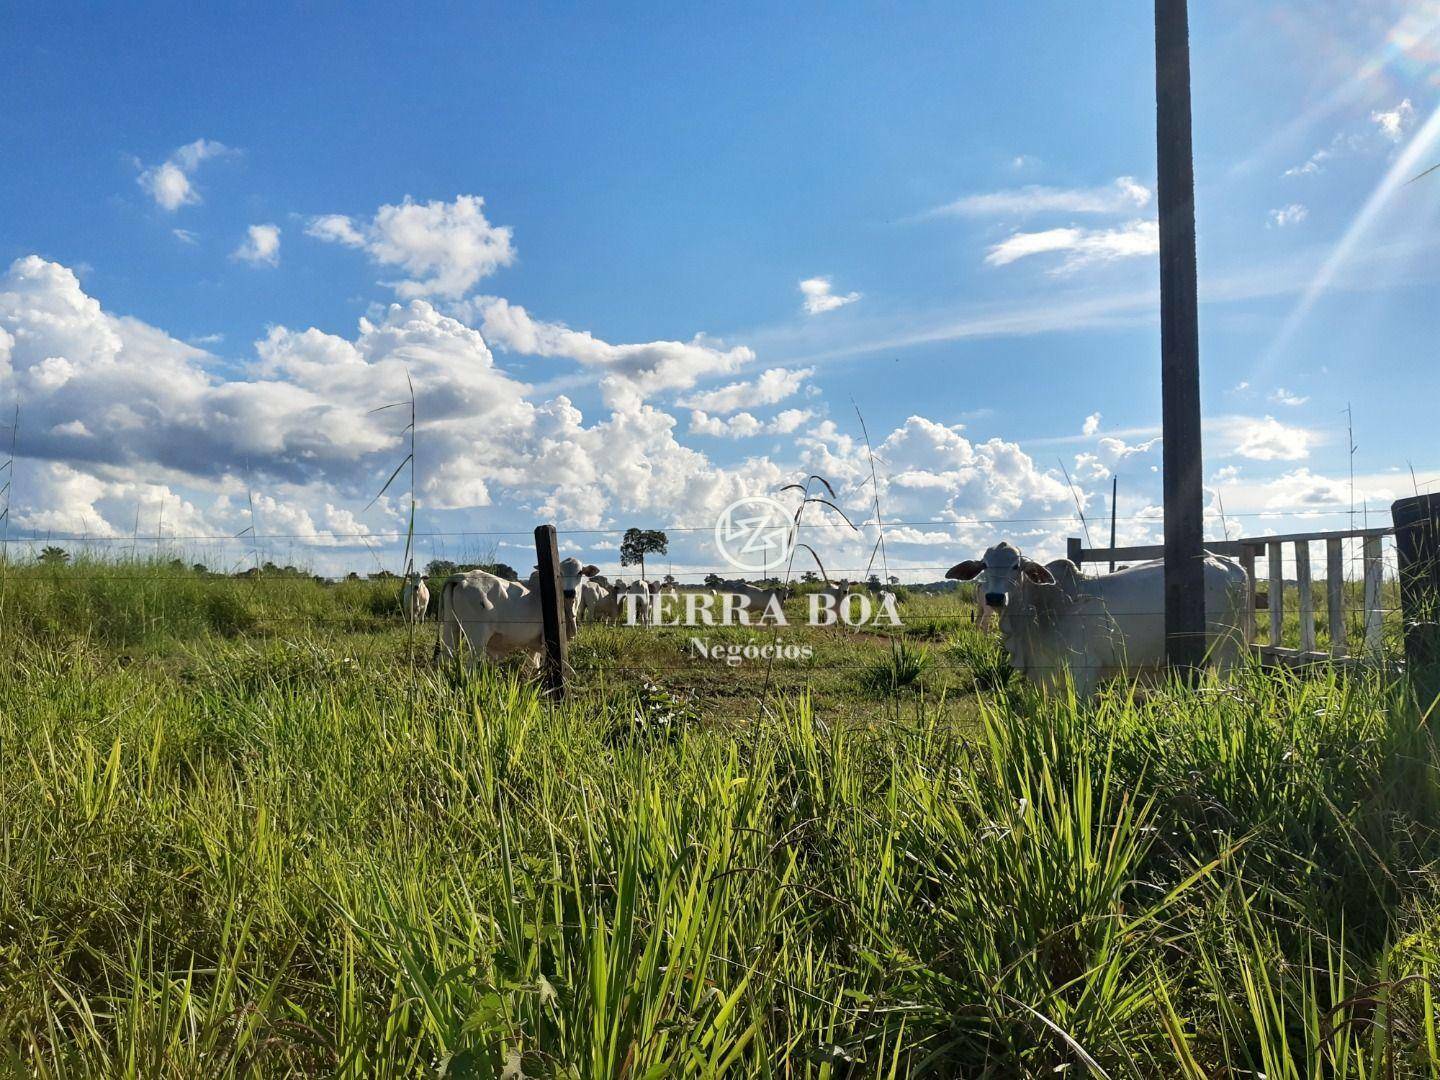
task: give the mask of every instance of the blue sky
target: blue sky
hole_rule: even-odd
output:
[[[375,563],[357,532],[389,563],[400,500],[364,508],[403,453],[394,413],[369,415],[414,377],[420,402],[421,530],[454,535],[423,539],[421,555],[518,542],[496,534],[553,519],[597,560],[613,559],[611,527],[676,525],[675,568],[713,564],[703,528],[730,499],[819,471],[836,483],[846,508],[862,516],[873,494],[852,400],[859,403],[879,454],[886,518],[926,524],[898,527],[888,556],[920,578],[1002,534],[1052,554],[1076,528],[1062,461],[1092,517],[1103,517],[1111,472],[1121,475],[1122,536],[1158,536],[1159,476],[1152,31],[1149,5],[1055,3],[966,9],[953,5],[594,9],[447,7],[407,13],[358,5],[216,11],[185,6],[9,6],[0,17],[0,361],[0,411],[22,409],[12,527],[21,536],[88,536],[100,544],[158,529],[175,537],[230,535],[247,524],[250,491],[279,553],[327,570]],[[1436,281],[1440,175],[1403,183],[1440,159],[1440,2],[1282,3],[1220,1],[1192,11],[1203,383],[1214,534],[1342,525],[1351,500],[1344,409],[1354,406],[1358,497],[1376,506],[1440,479],[1432,419],[1440,391]],[[870,545],[827,528],[816,539],[844,563],[865,559]],[[208,559],[240,559],[231,547],[174,540]]]

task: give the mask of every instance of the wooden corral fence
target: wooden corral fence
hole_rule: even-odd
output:
[[[1382,658],[1385,608],[1382,593],[1384,578],[1384,541],[1396,533],[1392,526],[1266,536],[1207,542],[1204,550],[1238,559],[1248,575],[1248,596],[1242,614],[1246,640],[1266,663],[1294,665],[1325,661],[1356,662]],[[1124,564],[1163,558],[1163,544],[1112,548],[1085,548],[1077,537],[1068,539],[1068,558],[1082,568],[1087,563]],[[1363,637],[1359,643],[1350,642],[1346,588],[1346,541],[1360,543],[1362,591]],[[1287,548],[1292,558],[1300,630],[1298,647],[1284,646],[1285,595],[1288,587],[1285,572]],[[1316,599],[1312,563],[1312,544],[1324,543],[1326,637],[1323,649],[1317,639]],[[1255,563],[1265,559],[1268,589],[1261,607]],[[1256,642],[1257,621],[1262,612],[1268,620],[1268,641]]]

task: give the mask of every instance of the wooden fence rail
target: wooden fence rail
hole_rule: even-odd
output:
[[[1325,660],[1348,662],[1380,659],[1383,650],[1384,608],[1382,598],[1384,537],[1395,535],[1394,527],[1385,527],[1255,537],[1205,543],[1205,551],[1236,558],[1247,573],[1247,597],[1242,609],[1242,629],[1248,642],[1266,663],[1301,664]],[[1361,542],[1364,640],[1360,654],[1352,653],[1349,642],[1344,571],[1344,543],[1347,539]],[[1130,563],[1164,558],[1164,545],[1088,548],[1077,538],[1069,538],[1067,556],[1077,566],[1096,563]],[[1286,578],[1284,572],[1285,548],[1290,547],[1295,566],[1294,583],[1299,624],[1298,648],[1284,645]],[[1318,642],[1314,582],[1311,559],[1312,543],[1325,543],[1325,647]],[[1266,563],[1267,589],[1264,606],[1268,611],[1268,641],[1257,643],[1257,612],[1260,607],[1255,564],[1262,556]]]

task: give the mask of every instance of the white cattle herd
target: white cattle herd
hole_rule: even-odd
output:
[[[1086,577],[1067,559],[1038,564],[1004,541],[988,549],[981,558],[958,563],[945,574],[948,579],[976,583],[977,622],[986,630],[992,613],[998,613],[999,630],[1013,667],[1033,684],[1057,690],[1070,681],[1078,695],[1089,696],[1103,680],[1155,671],[1165,664],[1163,562],[1149,562],[1097,577]],[[784,604],[790,590],[734,581],[713,588],[644,582],[606,582],[596,567],[568,557],[558,565],[567,635],[573,636],[578,623],[696,625],[698,614],[705,625],[742,621],[785,625]],[[494,661],[519,652],[538,668],[543,658],[543,623],[536,575],[523,584],[476,569],[445,578],[438,595],[439,652],[454,656],[463,640],[473,662],[483,657]],[[1212,666],[1229,667],[1243,654],[1242,607],[1247,595],[1245,571],[1234,560],[1207,554],[1205,564],[1208,657]],[[809,595],[810,622],[816,623],[816,611],[829,614],[817,624],[830,626],[858,597],[868,614],[871,596],[840,580]],[[402,612],[408,621],[424,618],[430,594],[420,574],[409,574],[402,590]],[[897,626],[895,593],[883,589],[875,600]]]

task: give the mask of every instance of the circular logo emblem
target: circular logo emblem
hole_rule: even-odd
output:
[[[725,508],[718,517],[715,529],[715,539],[718,552],[731,565],[748,572],[765,572],[784,566],[789,560],[795,545],[795,534],[793,512],[777,501],[764,496],[750,496],[735,501]]]

